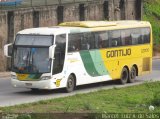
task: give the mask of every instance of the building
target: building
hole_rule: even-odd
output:
[[[64,3],[49,5],[44,5],[35,7],[31,6],[26,8],[19,8],[12,10],[0,10],[0,57],[1,55],[0,62],[0,71],[4,71],[9,68],[9,64],[7,67],[7,65],[11,61],[6,62],[6,59],[3,54],[3,48],[4,44],[6,44],[12,42],[14,38],[14,35],[20,30],[27,28],[37,27],[48,26],[53,26],[58,24],[59,23],[67,21],[98,20],[141,20],[142,15],[143,11],[142,8],[143,4],[142,0],[93,0],[89,2],[80,2]]]

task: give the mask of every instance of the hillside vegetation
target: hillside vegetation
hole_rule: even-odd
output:
[[[145,0],[144,3],[144,11],[143,20],[146,20],[151,22],[153,29],[153,33],[154,43],[155,45],[159,45],[160,43],[160,0]]]

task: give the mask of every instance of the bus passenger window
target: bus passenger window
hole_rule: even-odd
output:
[[[95,45],[94,40],[94,38],[93,33],[89,33],[91,32],[87,33],[83,33],[83,37],[81,39],[81,50],[88,50],[96,48],[95,47],[94,43]]]
[[[102,32],[99,34],[100,38],[100,47],[105,48],[109,47],[109,41],[108,32]]]
[[[88,42],[84,44],[81,44],[81,49],[84,50],[89,50],[90,48],[90,44]]]
[[[95,32],[95,48],[97,49],[102,48],[103,43],[102,38],[100,35],[101,34],[97,32],[96,34]]]
[[[110,43],[111,47],[115,47],[123,45],[122,44],[120,34],[120,30],[116,30],[114,31],[110,31],[109,34],[111,45]]]
[[[96,32],[95,35],[95,48],[98,48],[96,49],[101,48],[105,48],[109,47],[109,43],[108,32],[104,31],[102,32]]]
[[[131,34],[130,29],[125,29],[127,30],[121,30],[121,34],[122,46],[125,46],[133,44],[132,43],[131,38]]]
[[[94,33],[95,39],[95,49],[98,49],[99,47],[99,34],[98,33]]]
[[[68,52],[80,51],[78,50],[80,50],[80,46],[81,42],[80,44],[81,40],[82,34],[69,34],[68,45]]]
[[[75,51],[75,46],[74,45],[70,45],[69,47],[68,45],[68,51],[70,52]]]
[[[141,31],[142,35],[142,39],[143,43],[150,43],[150,29],[148,28],[142,28]]]
[[[140,34],[131,34],[132,40],[132,45],[134,45],[138,44],[138,40],[140,36]]]
[[[139,29],[132,29],[131,35],[132,39],[132,45],[141,44],[143,43],[141,35],[141,30]]]
[[[118,46],[118,44],[117,40],[112,40],[112,46],[114,47]]]

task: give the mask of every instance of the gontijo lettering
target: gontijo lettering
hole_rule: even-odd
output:
[[[131,48],[127,48],[129,49],[125,49],[115,50],[107,51],[106,55],[108,59],[109,58],[117,57],[124,56],[130,56],[131,54]]]

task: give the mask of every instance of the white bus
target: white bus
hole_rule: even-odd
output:
[[[26,29],[21,31],[17,33],[14,42],[11,44],[5,45],[4,50],[5,55],[11,58],[11,82],[14,87],[24,87],[32,89],[49,89],[65,88],[68,93],[74,90],[76,86],[80,85],[106,81],[111,80],[120,79],[119,81],[123,84],[130,82],[134,82],[135,77],[139,75],[145,74],[151,72],[152,63],[152,36],[151,27],[150,23],[146,22],[138,21],[117,21],[113,22],[103,21],[84,21],[80,22],[69,22],[63,23],[58,26],[52,27],[46,27]],[[12,53],[9,53],[9,47],[12,46]]]

